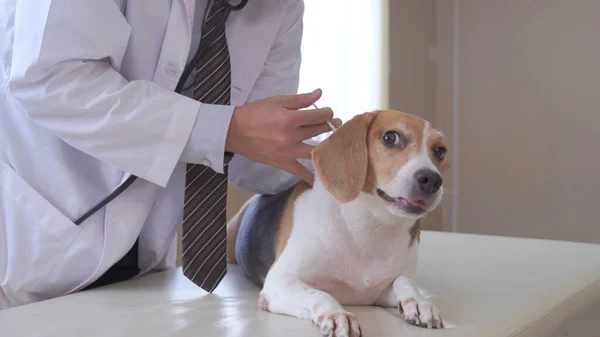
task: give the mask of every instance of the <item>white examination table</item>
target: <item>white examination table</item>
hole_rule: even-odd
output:
[[[559,337],[600,336],[600,246],[585,244],[432,232],[422,232],[418,274],[419,284],[439,307],[448,329],[433,331],[407,325],[395,310],[369,307],[350,308],[358,317],[364,336],[427,336],[536,337],[540,336]],[[215,293],[208,295],[185,278],[179,269],[151,275],[127,282],[21,307],[0,311],[0,337],[32,337],[36,336],[81,337],[87,336],[136,337],[271,336],[275,337],[320,336],[318,328],[309,321],[259,311],[257,307],[257,288],[244,278],[237,266],[231,264],[228,274]]]

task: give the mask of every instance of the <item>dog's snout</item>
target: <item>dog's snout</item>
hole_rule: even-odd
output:
[[[442,185],[442,177],[436,172],[430,169],[421,169],[415,173],[414,178],[418,184],[422,192],[430,194],[436,193]]]

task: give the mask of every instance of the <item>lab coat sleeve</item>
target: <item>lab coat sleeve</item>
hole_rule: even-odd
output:
[[[225,146],[229,127],[235,106],[231,106],[210,104],[204,104],[196,119],[189,139],[180,160],[189,163],[203,164],[212,168],[215,172],[224,173],[224,164],[230,160],[230,155],[226,155]]]
[[[285,0],[286,13],[274,42],[265,62],[263,71],[255,83],[248,97],[248,101],[253,101],[276,95],[296,94],[299,86],[299,74],[301,62],[301,46],[304,9],[304,1]],[[287,188],[298,182],[299,178],[283,170],[279,169],[250,160],[242,155],[236,154],[229,164],[229,182],[239,189],[258,194],[274,194]],[[301,164],[314,172],[312,161],[301,159]],[[315,144],[315,140],[306,140],[307,143]]]
[[[9,89],[31,119],[77,149],[101,160],[115,165],[125,171],[164,187],[181,155],[202,104],[147,80],[127,80],[118,71],[127,48],[131,29],[114,0],[77,1],[69,0],[22,0],[17,2],[15,21],[15,40]]]

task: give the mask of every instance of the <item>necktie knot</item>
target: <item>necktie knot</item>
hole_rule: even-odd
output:
[[[205,20],[203,25],[203,29],[210,28],[215,26],[221,23],[222,24],[230,12],[230,11],[224,1],[220,0],[215,0],[210,3],[207,11],[205,15]]]

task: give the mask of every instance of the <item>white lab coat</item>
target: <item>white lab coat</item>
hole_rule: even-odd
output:
[[[95,280],[124,255],[139,236],[139,265],[143,273],[175,267],[176,233],[182,217],[185,164],[179,160],[201,103],[173,92],[188,58],[195,0],[106,0],[86,1],[48,0],[5,0],[0,3],[0,220],[0,309],[38,301],[78,291]],[[231,57],[232,79],[231,101],[233,106],[278,94],[293,94],[297,92],[303,7],[302,0],[251,0],[243,11],[232,13],[226,26]],[[230,182],[240,188],[256,192],[275,193],[299,180],[285,172],[251,162],[237,154],[230,164]],[[126,179],[130,172],[140,178],[120,196],[78,227],[72,220],[107,195]]]

